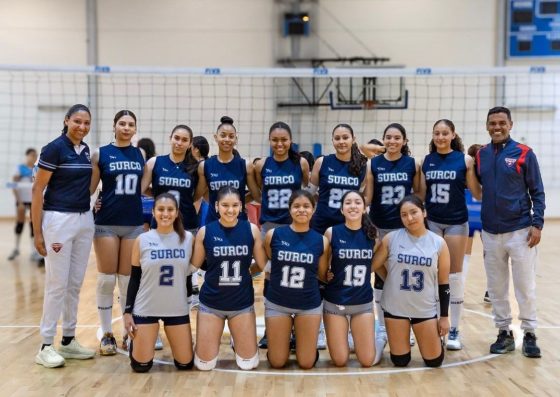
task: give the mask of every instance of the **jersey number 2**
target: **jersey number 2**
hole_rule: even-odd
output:
[[[302,267],[294,266],[295,267],[287,266],[282,266],[282,279],[280,283],[282,287],[302,289],[304,286],[304,282],[306,269]]]
[[[160,268],[160,272],[159,285],[162,286],[173,286],[174,274],[174,267],[171,265],[162,265]]]

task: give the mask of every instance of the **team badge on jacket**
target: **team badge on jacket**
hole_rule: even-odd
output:
[[[53,243],[51,246],[51,247],[55,253],[57,253],[61,250],[63,245],[60,243]]]
[[[511,168],[512,167],[514,166],[517,160],[513,158],[505,158],[505,162],[507,166]]]

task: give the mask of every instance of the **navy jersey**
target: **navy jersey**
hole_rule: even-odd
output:
[[[247,175],[245,159],[235,155],[229,163],[224,163],[220,162],[217,155],[215,155],[204,161],[204,174],[207,182],[209,193],[209,208],[205,223],[211,222],[219,218],[214,206],[217,200],[217,194],[220,188],[224,186],[231,186],[236,188],[240,193],[243,208],[238,218],[246,220],[247,218],[244,208],[244,203],[246,192]]]
[[[350,229],[344,224],[332,227],[331,244],[332,251],[330,269],[334,276],[333,278],[327,285],[324,292],[324,298],[329,302],[339,305],[357,305],[369,303],[373,301],[373,292],[371,282],[371,276],[373,252],[375,241],[368,238],[363,229],[355,230]]]
[[[99,225],[136,226],[143,224],[141,193],[141,182],[144,166],[144,159],[139,149],[131,145],[124,147],[120,147],[110,144],[100,148],[98,165],[102,183],[102,190],[100,197],[102,204],[101,209],[96,212],[95,223]]]
[[[318,307],[321,303],[321,298],[317,276],[319,259],[324,250],[323,239],[322,235],[313,230],[301,233],[293,231],[290,226],[286,225],[274,229],[271,241],[271,266],[270,281],[266,293],[266,299],[275,304],[298,310],[308,310]]]
[[[177,198],[183,221],[184,228],[188,230],[198,228],[198,221],[193,199],[198,179],[196,172],[192,175],[186,171],[182,163],[175,163],[170,159],[169,155],[156,156],[155,163],[152,172],[152,188],[153,196],[156,197],[160,194],[167,192],[172,194]]]
[[[300,162],[295,162],[290,159],[280,162],[276,161],[273,157],[267,157],[261,170],[262,184],[262,197],[260,223],[271,222],[282,224],[289,224],[291,220],[288,203],[292,192],[301,188],[303,175]]]
[[[363,168],[358,176],[350,174],[349,169],[350,161],[342,161],[338,159],[335,154],[324,156],[319,175],[319,197],[316,210],[312,220],[312,228],[320,233],[324,233],[328,227],[340,224],[344,222],[344,218],[340,210],[342,196],[348,191],[353,190],[358,191],[365,177],[366,167]]]
[[[206,251],[207,268],[204,281],[199,296],[200,302],[207,306],[218,310],[229,311],[241,310],[250,306],[254,303],[254,293],[251,275],[249,269],[252,263],[254,242],[250,223],[240,219],[234,227],[225,227],[217,221],[207,224],[203,243]]]
[[[374,180],[372,202],[370,208],[370,217],[375,225],[379,228],[386,229],[395,229],[403,227],[398,209],[398,205],[404,197],[412,193],[413,184],[413,180],[416,173],[416,167],[414,159],[407,155],[403,155],[398,160],[392,161],[388,160],[383,156],[374,157],[371,161],[371,169]]]
[[[76,213],[82,213],[90,210],[90,189],[92,170],[89,147],[83,142],[75,146],[69,138],[64,133],[42,148],[38,163],[38,167],[52,173],[44,194],[43,210],[48,211],[54,211]]]
[[[425,200],[428,219],[434,222],[453,225],[464,223],[468,221],[468,213],[465,199],[466,173],[465,155],[457,150],[450,153],[446,154],[440,154],[436,152],[427,155],[424,160],[422,171],[425,176],[427,192]]]

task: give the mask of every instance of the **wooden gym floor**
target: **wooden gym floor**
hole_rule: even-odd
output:
[[[461,330],[465,348],[457,352],[447,352],[443,368],[426,370],[416,347],[412,349],[413,358],[408,369],[395,369],[390,362],[387,346],[381,365],[366,369],[360,368],[353,356],[347,368],[338,369],[330,365],[328,351],[322,351],[317,367],[308,371],[299,370],[293,360],[283,371],[271,370],[266,361],[266,351],[260,351],[261,364],[257,370],[249,372],[238,371],[229,342],[229,334],[224,335],[217,369],[209,373],[195,371],[178,373],[173,365],[168,343],[162,352],[155,352],[157,361],[149,374],[132,374],[128,359],[124,354],[84,361],[68,360],[65,368],[47,369],[33,363],[40,344],[39,325],[42,308],[44,270],[29,260],[29,245],[27,224],[22,244],[23,252],[15,261],[6,260],[13,247],[13,223],[8,221],[0,221],[0,281],[3,305],[0,316],[0,396],[38,396],[71,395],[104,396],[148,395],[231,396],[306,396],[317,395],[350,396],[373,395],[407,396],[411,395],[474,396],[526,396],[531,395],[560,396],[560,348],[555,338],[560,338],[560,293],[557,285],[560,229],[560,221],[547,221],[539,248],[540,261],[537,272],[538,316],[540,327],[537,334],[543,354],[541,359],[526,359],[520,352],[521,334],[515,319],[516,352],[501,356],[489,355],[489,344],[494,341],[497,333],[491,320],[491,307],[482,301],[485,285],[480,239],[476,236],[466,289],[465,308]],[[77,336],[81,343],[93,348],[98,346],[97,332],[98,326],[95,296],[96,274],[95,259],[93,249],[80,300]],[[258,277],[255,281],[257,292],[258,334],[263,332],[262,280]],[[120,341],[122,328],[116,303],[114,313],[116,338]],[[513,302],[515,317],[517,307]],[[56,343],[60,338],[60,328]]]

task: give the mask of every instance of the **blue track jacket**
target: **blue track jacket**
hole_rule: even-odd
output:
[[[545,198],[544,188],[536,156],[530,147],[508,138],[505,143],[495,144],[487,144],[479,150],[476,157],[477,163],[477,175],[482,185],[483,196],[481,213],[482,227],[484,231],[494,234],[508,233],[531,226],[535,226],[542,229],[544,222]]]

